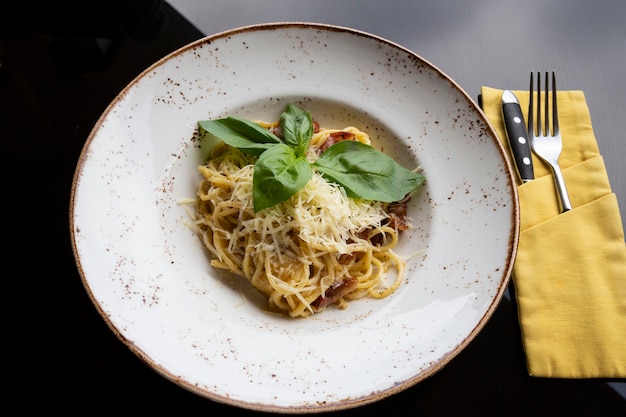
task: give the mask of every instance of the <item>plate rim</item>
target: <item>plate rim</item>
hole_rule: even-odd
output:
[[[77,161],[71,184],[69,211],[69,222],[72,249],[80,278],[88,295],[99,314],[118,339],[151,369],[177,385],[202,397],[221,403],[263,412],[292,413],[302,414],[344,410],[372,403],[406,390],[437,373],[470,344],[493,316],[503,297],[511,277],[514,262],[516,257],[520,231],[520,212],[517,185],[513,175],[514,171],[503,144],[498,138],[497,131],[486,116],[482,109],[460,85],[435,65],[415,52],[397,43],[380,36],[358,29],[338,25],[303,21],[289,22],[280,21],[247,25],[226,30],[210,35],[205,36],[178,48],[159,59],[142,71],[125,86],[112,100],[97,119],[84,144]],[[388,45],[420,61],[436,72],[470,103],[478,112],[484,124],[492,133],[490,140],[496,147],[509,177],[507,181],[513,205],[511,217],[506,266],[492,301],[476,325],[455,348],[447,352],[433,365],[410,378],[390,387],[362,397],[345,399],[327,404],[285,406],[268,403],[249,402],[210,392],[200,388],[170,373],[124,336],[106,314],[91,289],[80,259],[77,240],[75,234],[75,201],[81,174],[92,144],[102,123],[116,106],[140,80],[172,58],[197,46],[242,33],[277,29],[312,29],[344,33],[374,40]]]

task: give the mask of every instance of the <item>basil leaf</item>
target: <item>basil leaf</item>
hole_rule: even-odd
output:
[[[209,120],[199,121],[198,124],[202,129],[220,139],[227,144],[247,153],[258,156],[274,144],[281,143],[280,139],[267,129],[251,121],[234,117],[228,117],[223,119]]]
[[[337,143],[329,147],[312,166],[327,178],[343,187],[349,197],[386,202],[399,201],[424,182],[425,177],[419,173],[415,173],[401,166],[389,157],[370,146],[357,141],[345,140]]]
[[[258,212],[262,210],[273,206],[288,199],[307,184],[312,176],[313,172],[307,160],[302,156],[298,156],[292,148],[285,144],[277,144],[270,148],[261,155],[255,164],[253,178],[253,190],[254,212]]]
[[[286,144],[294,148],[298,156],[304,155],[308,147],[313,131],[313,124],[311,116],[309,112],[303,110],[292,104],[288,104],[286,111],[281,114],[280,123],[284,140]]]

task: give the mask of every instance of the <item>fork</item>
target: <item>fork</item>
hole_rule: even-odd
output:
[[[560,202],[561,214],[572,209],[572,208],[562,174],[558,162],[562,149],[562,141],[559,128],[557,105],[557,94],[555,73],[552,71],[552,128],[550,124],[549,99],[549,83],[548,72],[545,73],[545,124],[545,129],[542,129],[541,112],[541,79],[539,71],[537,74],[537,106],[536,113],[537,121],[535,130],[535,124],[533,118],[533,103],[535,100],[533,90],[533,74],[531,71],[530,80],[530,92],[528,118],[528,133],[530,137],[531,145],[533,152],[541,159],[549,165],[552,170],[556,188]]]

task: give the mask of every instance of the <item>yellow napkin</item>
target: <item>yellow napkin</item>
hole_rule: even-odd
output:
[[[573,209],[561,215],[551,170],[533,154],[533,161],[536,179],[518,186],[520,203],[521,229],[518,251],[512,274],[525,353],[529,375],[540,377],[571,378],[626,378],[626,245],[616,196],[612,193],[604,164],[593,131],[589,111],[582,91],[559,91],[558,95],[559,121],[563,142],[563,150],[559,160]],[[501,90],[483,86],[481,90],[483,110],[508,149],[508,143],[501,112]],[[529,93],[525,91],[514,91],[520,102],[523,112],[527,116]]]

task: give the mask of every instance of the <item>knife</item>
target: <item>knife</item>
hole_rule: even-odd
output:
[[[502,95],[502,112],[509,144],[511,148],[519,176],[524,183],[534,179],[534,173],[531,150],[526,126],[524,120],[523,114],[518,100],[514,93],[509,90],[505,90]]]

